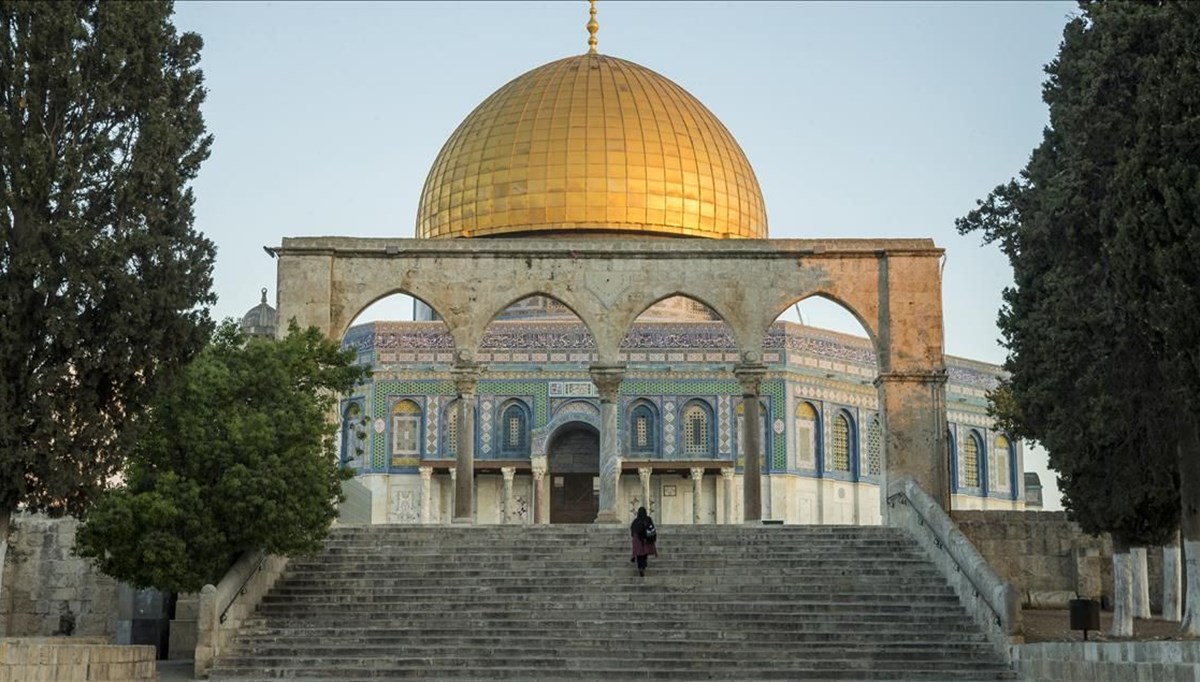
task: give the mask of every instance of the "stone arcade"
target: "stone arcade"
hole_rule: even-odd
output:
[[[371,493],[373,522],[627,522],[632,509],[645,503],[666,522],[741,522],[878,523],[884,511],[880,483],[907,474],[947,506],[1021,509],[1020,449],[988,428],[983,396],[1000,369],[957,359],[955,422],[948,421],[940,272],[943,251],[927,239],[847,240],[769,240],[762,192],[742,149],[716,117],[679,86],[647,68],[596,52],[594,17],[590,52],[545,64],[511,81],[481,103],[456,129],[434,163],[422,192],[415,239],[286,238],[278,248],[278,318],[313,326],[357,349],[373,378],[342,404],[342,455]],[[810,295],[831,299],[848,309],[867,331],[869,341],[776,321],[782,313]],[[397,292],[419,299],[417,322],[350,325],[367,306]]]

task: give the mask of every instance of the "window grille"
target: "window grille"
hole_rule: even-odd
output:
[[[850,430],[848,418],[843,414],[837,414],[834,420],[833,429],[833,455],[831,465],[833,471],[850,472]]]
[[[795,414],[796,442],[796,468],[816,469],[816,458],[817,412],[810,403],[802,402],[796,407]]]
[[[392,448],[393,455],[401,455],[410,456],[418,454],[421,411],[415,402],[408,400],[403,400],[396,404],[392,412],[393,419]]]
[[[1005,435],[997,435],[994,442],[993,455],[994,464],[991,472],[990,487],[999,492],[1010,492],[1010,463],[1012,459],[1012,451],[1010,442]]]
[[[878,476],[881,471],[882,449],[882,431],[880,419],[878,415],[873,415],[868,423],[867,438],[867,474],[873,476]]]
[[[968,434],[963,445],[963,470],[964,474],[963,478],[965,487],[977,488],[980,487],[979,465],[979,447],[977,436],[973,432]]]
[[[707,411],[703,406],[694,403],[686,407],[683,415],[684,429],[684,452],[688,455],[706,455],[711,453],[711,441],[709,431],[709,416]]]

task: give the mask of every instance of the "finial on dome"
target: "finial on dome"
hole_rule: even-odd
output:
[[[261,303],[265,304],[267,301],[267,288],[262,288],[261,291]]]
[[[597,36],[599,25],[596,19],[597,10],[596,7],[596,0],[589,0],[590,8],[589,12],[590,19],[586,26],[589,33],[589,37],[588,41],[589,47],[588,53],[593,54],[597,53],[597,47],[598,41]]]

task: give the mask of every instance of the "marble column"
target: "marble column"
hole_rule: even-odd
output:
[[[511,523],[513,502],[513,485],[515,474],[515,467],[501,467],[501,471],[503,478],[502,509],[502,523],[507,524]]]
[[[641,486],[641,496],[643,501],[641,506],[645,507],[650,514],[651,510],[650,498],[651,488],[651,482],[653,471],[653,467],[640,467],[637,469]]]
[[[451,370],[458,395],[458,435],[456,467],[460,473],[456,480],[453,518],[453,522],[469,524],[474,522],[474,475],[473,464],[475,440],[474,436],[475,418],[475,389],[479,374],[479,365],[461,358]],[[469,359],[469,355],[461,351],[460,355]]]
[[[745,448],[743,475],[743,499],[744,523],[759,523],[762,518],[762,483],[760,459],[762,455],[762,419],[760,413],[760,395],[761,383],[767,368],[761,364],[753,364],[748,362],[734,367],[734,373],[742,388],[744,429],[742,441]],[[757,360],[757,354],[747,353],[747,361],[752,356]]]
[[[700,525],[702,522],[702,497],[704,468],[700,467],[693,467],[689,469],[692,481],[693,493],[692,498],[693,515],[692,525]]]
[[[455,508],[455,502],[457,495],[457,471],[456,467],[449,467],[450,485],[450,503],[449,508],[451,512],[450,519],[453,524],[453,511]]]
[[[722,469],[721,474],[724,485],[724,524],[732,524],[735,522],[734,517],[734,489],[735,469],[731,467]]]
[[[531,459],[531,472],[533,481],[532,496],[533,524],[543,524],[547,522],[543,507],[544,501],[548,499],[544,487],[544,481],[547,470],[547,457],[534,455]]]
[[[600,480],[599,509],[595,523],[621,523],[617,509],[617,484],[620,473],[617,403],[620,384],[625,370],[624,365],[593,365],[590,369],[591,378],[600,393],[601,409],[600,448],[599,476]]]
[[[433,471],[432,467],[422,466],[419,470],[422,486],[421,514],[420,519],[421,524],[430,524],[431,499],[431,479]]]

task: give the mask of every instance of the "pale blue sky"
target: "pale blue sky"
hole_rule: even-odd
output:
[[[603,2],[599,2],[599,51],[642,64],[679,83],[719,117],[743,146],[764,191],[771,237],[931,237],[947,251],[943,292],[947,353],[997,363],[1005,359],[995,322],[1002,288],[1011,282],[1011,270],[999,250],[955,233],[953,220],[1024,165],[1048,118],[1041,96],[1044,66],[1056,53],[1063,26],[1076,7],[1072,2]],[[588,4],[576,2],[178,2],[175,25],[201,34],[205,42],[202,63],[209,94],[203,111],[216,143],[195,184],[197,226],[218,244],[215,317],[239,316],[257,302],[263,286],[274,301],[275,264],[260,248],[292,235],[413,236],[420,189],[443,142],[474,106],[507,81],[546,62],[586,51]],[[853,331],[839,312],[815,305],[804,311],[808,322]],[[1042,454],[1027,451],[1027,466],[1050,483]],[[1047,505],[1057,507],[1057,492],[1047,491]]]

